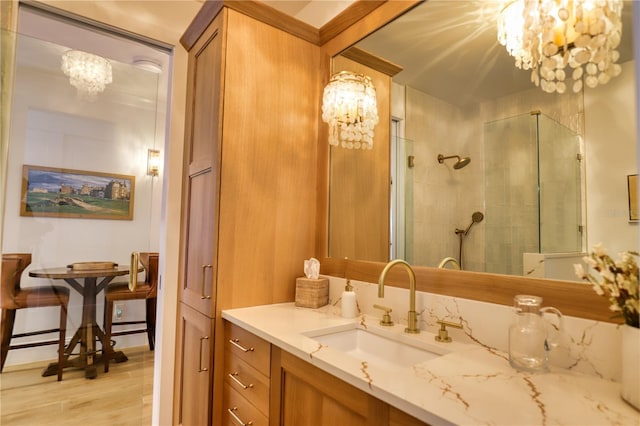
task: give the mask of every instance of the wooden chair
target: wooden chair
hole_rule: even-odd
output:
[[[22,273],[31,262],[31,254],[2,254],[0,307],[2,311],[1,317],[0,334],[1,348],[0,373],[3,369],[9,350],[41,346],[52,344],[58,344],[58,355],[57,378],[61,382],[65,356],[65,338],[69,296],[70,290],[65,287],[51,285],[25,288],[20,288],[20,281]],[[17,334],[13,334],[16,311],[21,309],[47,306],[60,306],[60,321],[59,328]],[[60,334],[57,340],[11,345],[12,339],[56,332]]]
[[[105,309],[104,328],[107,346],[104,350],[104,371],[109,372],[109,364],[114,352],[111,343],[111,337],[146,332],[150,350],[153,351],[155,346],[155,330],[158,272],[159,253],[140,252],[132,254],[132,259],[138,259],[145,271],[145,280],[141,283],[137,283],[137,275],[134,271],[138,269],[137,261],[132,261],[130,277],[130,281],[110,283],[105,292]],[[144,299],[146,303],[146,321],[127,321],[113,322],[113,316],[114,302],[119,301],[135,300]],[[132,325],[130,324],[146,324],[146,328],[131,330],[113,331],[114,326]]]

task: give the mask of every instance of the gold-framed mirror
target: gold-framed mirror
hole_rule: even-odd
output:
[[[622,202],[626,203],[626,188],[623,181],[620,186],[615,188],[615,196],[611,191],[611,182],[602,182],[604,176],[609,178],[611,174],[606,172],[611,169],[611,164],[607,164],[600,160],[603,150],[592,144],[587,146],[587,155],[590,148],[593,155],[590,174],[581,169],[580,176],[582,180],[580,184],[580,195],[586,194],[587,202],[592,201],[591,204],[581,204],[579,209],[585,223],[577,223],[575,227],[581,226],[583,230],[586,228],[588,233],[583,234],[580,239],[580,250],[586,250],[601,240],[605,245],[614,254],[620,251],[632,249],[637,249],[637,225],[630,223],[626,220],[626,204],[621,205],[612,205],[596,192],[587,193],[583,187],[595,188],[602,185],[602,188],[609,188],[609,195],[614,196],[618,199],[623,195]],[[414,35],[419,33],[420,36],[425,37],[425,33],[437,27],[440,31],[435,40],[441,39],[446,43],[447,48],[432,46],[437,54],[439,47],[441,56],[445,56],[445,50],[460,61],[460,57],[465,56],[462,39],[449,37],[443,31],[447,28],[457,26],[466,30],[467,38],[472,38],[477,35],[477,31],[472,31],[468,24],[465,24],[464,15],[461,11],[466,7],[474,6],[476,9],[489,3],[498,3],[496,2],[473,2],[429,1],[416,6],[415,2],[403,2],[405,8],[410,10],[395,21],[383,28],[380,32],[384,34],[383,38],[390,43],[395,37],[389,32],[385,32],[392,30],[395,22],[401,23],[405,21],[404,27],[405,35]],[[566,121],[566,126],[575,132],[579,137],[578,141],[584,145],[589,144],[589,139],[585,138],[585,133],[596,138],[605,138],[607,134],[612,130],[600,129],[592,123],[601,123],[600,119],[591,122],[584,115],[598,118],[604,116],[606,120],[613,120],[613,122],[618,122],[615,120],[627,120],[625,113],[621,111],[619,115],[617,114],[613,116],[606,114],[610,108],[606,105],[612,105],[602,98],[595,95],[587,90],[587,95],[583,97],[581,93],[577,95],[568,95],[573,99],[578,98],[578,101],[570,105],[567,96],[557,102],[555,109],[559,114],[569,118]],[[558,281],[544,279],[540,280],[536,279],[534,280],[517,277],[510,278],[502,274],[498,275],[491,275],[481,274],[438,271],[433,271],[433,267],[437,266],[437,260],[431,259],[431,261],[425,265],[425,268],[417,267],[419,274],[423,272],[426,279],[433,281],[441,281],[452,280],[457,283],[458,279],[462,282],[467,282],[474,281],[483,282],[488,281],[504,283],[507,287],[505,291],[511,294],[510,290],[514,285],[521,290],[528,289],[533,284],[540,286],[541,284],[553,287],[561,285],[567,285],[566,289],[579,289],[581,292],[586,286],[579,284],[578,285],[583,287],[573,287],[576,285]],[[376,32],[365,29],[370,21],[372,30],[385,25],[384,18],[379,18],[383,14],[381,10],[378,16],[370,16],[368,22],[363,21],[363,25],[351,35],[352,39],[350,44],[346,40],[349,36],[343,37],[343,45],[339,47],[337,42],[327,48],[327,52],[332,56],[336,56],[352,45],[369,51],[375,56],[383,56],[383,50],[378,51],[374,51],[375,46],[367,46],[368,41],[376,38]],[[388,259],[368,259],[352,253],[344,255],[338,252],[332,253],[327,246],[325,253],[328,253],[327,263],[331,264],[328,269],[336,268],[336,275],[342,274],[346,275],[362,268],[368,269],[366,265],[373,265],[374,271],[379,265],[378,263],[364,262],[359,261],[371,261],[384,262],[390,258],[401,257],[408,258],[407,253],[400,255],[394,255],[390,249]],[[483,200],[469,205],[466,210],[461,213],[465,219],[465,223],[459,218],[457,218],[459,224],[455,226],[450,226],[435,225],[439,228],[447,228],[453,238],[451,238],[455,244],[456,235],[453,231],[457,228],[467,230],[470,223],[475,227],[471,232],[476,231],[474,236],[481,236],[484,225],[488,225],[489,219],[485,216],[485,223],[476,224],[475,220],[472,221],[473,213],[477,211],[485,213]],[[430,154],[425,156],[423,160],[432,170],[440,168],[440,170],[445,172],[445,178],[454,181],[459,177],[454,173],[459,171],[453,168],[451,164],[439,164],[435,152],[440,150],[440,148],[434,148]],[[506,56],[507,61],[511,61],[512,74],[522,73],[524,76],[525,83],[520,83],[523,90],[530,92],[537,91],[538,104],[548,107],[550,102],[544,100],[544,95],[548,95],[536,88],[528,81],[529,77],[529,73],[525,71],[517,69],[513,63],[513,59],[509,57],[505,52],[499,52]],[[633,145],[628,152],[617,153],[630,159],[630,165],[624,166],[634,173],[637,167],[635,160],[635,125],[631,126],[627,126],[623,133],[623,137]],[[412,28],[405,22],[410,22],[415,13],[421,9],[430,7],[441,8],[432,13],[433,20],[426,24]],[[603,240],[612,229],[612,221],[617,222],[624,221],[622,230],[615,231],[623,237],[620,241]],[[488,17],[486,9],[481,12],[471,15],[475,21],[479,23],[486,28],[492,20]],[[494,298],[478,297],[472,290],[470,298],[478,298],[481,300],[495,301],[492,299],[498,299],[498,303],[511,304],[511,296]],[[623,71],[623,75],[626,74],[628,78],[634,74],[634,63],[628,64],[628,56],[625,56],[623,66],[628,69]],[[455,21],[446,21],[443,14],[446,6],[453,7],[455,12]],[[625,2],[625,22],[631,22],[628,18],[631,14],[631,7],[630,2]],[[627,95],[629,96],[623,105],[630,103],[632,107],[635,101],[633,90],[628,90]],[[405,50],[409,51],[420,43],[416,41],[410,42],[405,41]],[[476,164],[483,164],[482,158],[484,152],[477,151],[475,157],[479,159],[475,161]],[[397,46],[393,47],[386,46],[386,52],[393,51],[402,53],[402,49]],[[395,64],[402,61],[396,57],[389,56],[384,58]],[[612,80],[608,86],[603,86],[605,90],[614,87],[618,82]],[[389,9],[388,14],[402,14],[397,8],[393,10]],[[437,43],[432,38],[429,42],[427,38],[423,43],[433,45]],[[626,179],[627,171],[619,170],[619,175]],[[425,285],[426,291],[432,291],[439,292],[432,287]],[[485,106],[485,109],[493,108],[495,111],[501,107],[494,105],[490,107]],[[442,253],[439,258],[453,254],[450,250],[448,253]],[[365,273],[364,276],[375,282],[374,277],[367,275],[370,273]],[[438,55],[432,52],[429,57],[438,59]],[[493,120],[480,121],[480,128],[486,122],[492,122]],[[357,259],[357,262],[352,260],[337,260],[345,257],[352,259]],[[432,203],[432,208],[437,209],[438,201]],[[442,289],[444,293],[451,294],[450,289]],[[487,56],[492,56],[485,52],[483,53],[482,49],[478,49],[479,52]],[[507,113],[500,118],[509,118],[512,116]],[[611,89],[609,93],[615,95],[618,91]],[[569,271],[565,276],[573,274],[572,266]],[[443,238],[431,238],[436,241],[441,242]],[[627,24],[626,30],[629,35],[630,24]],[[517,99],[512,103],[517,103],[518,95],[510,95]],[[482,181],[485,179],[476,177],[474,181]],[[619,130],[621,126],[614,125],[613,128]],[[354,209],[359,209],[362,207],[354,204]],[[426,67],[432,67],[433,59]],[[434,83],[436,87],[443,86],[443,84]],[[447,71],[451,74],[456,71],[450,69]],[[635,121],[635,117],[631,113],[631,119]],[[589,294],[585,294],[588,299],[592,299]],[[616,103],[620,102],[620,98],[616,98]],[[473,182],[475,178],[471,177],[469,181]],[[440,136],[447,133],[445,129]],[[465,137],[469,139],[469,131]],[[467,167],[467,172],[471,170],[471,167]],[[460,156],[466,156],[462,151]],[[595,230],[600,224],[600,230]],[[336,51],[330,52],[331,47]],[[420,265],[420,263],[412,262],[416,265]],[[513,113],[514,117],[520,114]],[[478,149],[476,146],[469,149]],[[378,9],[388,6],[386,4]],[[449,154],[449,151],[443,152],[445,154]],[[330,245],[331,237],[329,237],[329,247]],[[483,69],[480,65],[477,69]],[[595,88],[596,91],[603,88]],[[471,166],[475,162],[472,159]],[[483,272],[487,269],[479,269]],[[527,83],[528,87],[522,85]],[[439,197],[432,197],[437,200]],[[585,236],[590,235],[591,239]],[[503,50],[503,46],[498,46]],[[442,101],[439,97],[437,101]],[[441,107],[443,105],[435,103]],[[331,204],[330,199],[327,203]],[[523,266],[518,267],[522,270]],[[354,278],[353,274],[349,277]],[[397,65],[403,66],[403,63]],[[406,96],[404,99],[406,105]],[[601,210],[607,210],[605,213]],[[451,152],[456,151],[454,148]],[[456,96],[460,97],[460,93]],[[458,170],[463,172],[466,170]],[[482,279],[483,275],[486,279]],[[589,307],[585,307],[587,311]],[[608,206],[603,208],[603,205]]]

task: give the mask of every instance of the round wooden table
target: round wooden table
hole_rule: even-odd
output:
[[[116,266],[111,268],[95,269],[75,269],[68,267],[53,268],[29,271],[29,276],[39,278],[62,280],[83,296],[83,307],[81,324],[74,334],[69,344],[65,349],[65,355],[64,368],[73,367],[85,369],[85,377],[93,379],[97,376],[96,364],[102,360],[102,354],[98,355],[96,347],[96,339],[100,341],[103,349],[111,342],[106,342],[104,332],[97,323],[96,312],[96,297],[115,277],[129,275],[129,266]],[[42,375],[47,376],[57,374],[57,363],[52,363],[45,370]],[[112,354],[116,362],[124,362],[128,359],[123,352],[119,351]],[[70,358],[77,345],[81,345],[78,357]]]

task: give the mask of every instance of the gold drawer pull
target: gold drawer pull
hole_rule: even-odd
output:
[[[232,407],[234,408],[228,408],[228,412],[237,423],[242,426],[249,426],[253,425],[253,422],[251,421],[245,423],[234,413],[239,409],[236,407]]]
[[[239,339],[235,338],[237,339],[229,339],[229,343],[230,343],[236,347],[244,352],[253,352],[254,350],[254,348],[252,347],[247,349],[239,344]]]
[[[239,373],[237,372],[231,372],[233,373],[228,373],[228,376],[235,382],[244,389],[253,388],[254,386],[255,385],[251,384],[246,385],[240,381],[237,377]]]
[[[204,372],[208,371],[208,368],[206,367],[202,368],[202,342],[209,339],[209,336],[205,336],[200,338],[199,358],[199,368],[198,372]]]
[[[205,295],[206,271],[206,269],[211,268],[212,270],[212,265],[210,264],[206,264],[208,265],[202,265],[202,290],[201,299],[211,299],[211,295]]]

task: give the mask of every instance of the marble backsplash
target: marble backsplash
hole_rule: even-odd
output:
[[[479,344],[489,349],[506,353],[508,349],[508,330],[514,316],[512,307],[416,291],[416,308],[420,329],[436,333],[439,328],[438,319],[462,324],[462,329],[448,328],[449,334],[454,341]],[[599,377],[608,380],[620,381],[621,374],[620,355],[622,329],[618,325],[574,317],[563,316],[563,328],[559,346],[550,352],[550,369],[566,369]],[[409,301],[408,289],[386,286],[384,299],[378,298],[378,284],[350,280],[357,297],[358,307],[361,314],[382,317],[383,312],[373,307],[375,303],[392,309],[391,315],[393,322],[406,324]],[[328,277],[330,281],[330,304],[334,314],[340,315],[341,295],[347,282],[344,278]]]

